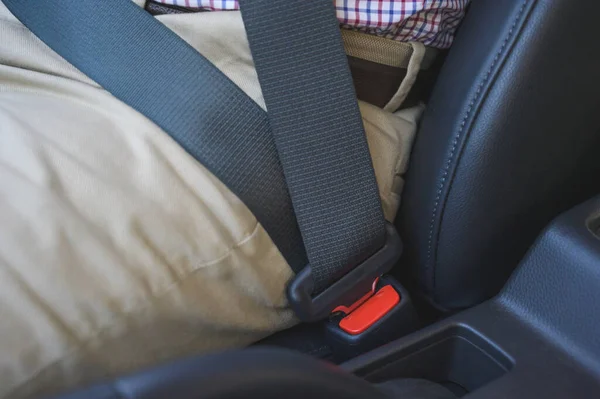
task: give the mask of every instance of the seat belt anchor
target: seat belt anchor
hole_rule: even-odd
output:
[[[403,247],[402,242],[394,226],[386,221],[386,241],[383,247],[370,257],[313,298],[314,282],[310,265],[304,268],[290,283],[287,290],[287,296],[291,307],[299,319],[304,322],[313,322],[326,319],[336,309],[342,307],[350,307],[370,292],[372,292],[373,282],[379,277],[390,270],[399,260]]]

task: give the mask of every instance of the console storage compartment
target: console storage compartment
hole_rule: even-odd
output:
[[[465,326],[458,325],[450,327],[426,339],[408,347],[396,354],[397,359],[369,374],[369,379],[373,382],[381,382],[398,378],[413,378],[426,379],[447,386],[451,386],[453,391],[471,392],[502,376],[512,368],[513,362],[507,356],[476,333]]]

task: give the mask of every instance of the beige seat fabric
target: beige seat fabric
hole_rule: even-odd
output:
[[[267,234],[241,201],[152,122],[108,94],[37,40],[0,4],[0,321],[0,397],[28,397],[57,392],[126,373],[180,356],[244,346],[296,322],[286,303],[284,288],[293,274]],[[217,65],[254,100],[264,107],[239,12],[163,16],[159,19]],[[394,218],[419,109],[406,110],[394,115],[366,104],[361,105],[387,219]],[[144,73],[153,66],[140,66],[140,73]]]

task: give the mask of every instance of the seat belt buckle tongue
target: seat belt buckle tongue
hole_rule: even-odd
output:
[[[299,319],[304,322],[313,322],[326,319],[335,309],[356,308],[373,294],[374,281],[393,267],[399,259],[402,252],[402,243],[394,226],[386,222],[386,241],[383,247],[369,258],[353,269],[322,292],[313,297],[314,283],[310,266],[305,267],[291,282],[288,287],[287,294],[290,305]]]

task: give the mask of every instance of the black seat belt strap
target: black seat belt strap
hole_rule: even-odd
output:
[[[293,269],[298,272],[306,266],[307,260],[273,139],[266,113],[217,68],[173,32],[130,0],[2,0],[11,12],[38,37],[57,53],[116,97],[153,121],[165,131],[190,154],[214,174],[246,204],[266,230]]]
[[[333,2],[326,0],[239,0],[241,10],[253,58],[267,107],[271,127],[309,260],[314,293],[318,294],[369,258],[384,246],[387,237],[381,204],[368,147]]]
[[[382,247],[386,239],[383,213],[362,122],[332,0],[239,0],[240,5],[255,65],[267,107],[269,119],[312,271],[316,292],[320,292]]]
[[[368,150],[331,2],[323,0],[242,0],[242,11],[268,110],[269,117],[233,83],[185,42],[129,0],[57,0],[50,2],[31,0],[2,0],[14,15],[55,51],[114,95],[158,124],[244,201],[264,227],[294,270],[302,270],[290,286],[289,300],[299,316],[306,321],[325,317],[335,306],[350,303],[364,295],[374,277],[388,270],[396,260],[400,245],[393,228],[385,226]],[[168,70],[169,74],[152,74],[153,79],[144,78],[154,70]],[[288,34],[302,27],[304,34]],[[307,263],[305,246],[310,267],[302,269]]]

